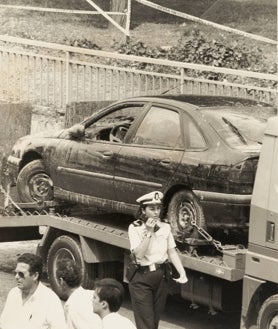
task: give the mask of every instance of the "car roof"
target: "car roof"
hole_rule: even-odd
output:
[[[224,96],[201,95],[193,94],[163,94],[161,95],[156,95],[144,96],[133,98],[135,100],[155,101],[159,101],[164,100],[167,104],[171,104],[171,101],[176,101],[184,103],[188,103],[200,107],[210,107],[227,106],[238,107],[245,106],[249,107],[256,106],[268,107],[272,107],[272,105],[259,101],[253,99],[249,99],[240,97]]]

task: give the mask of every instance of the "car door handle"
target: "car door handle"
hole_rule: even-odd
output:
[[[103,157],[112,157],[114,153],[110,151],[102,151],[104,152],[99,152],[101,153]]]
[[[159,162],[163,165],[170,165],[172,161],[168,158],[164,159],[163,159]]]

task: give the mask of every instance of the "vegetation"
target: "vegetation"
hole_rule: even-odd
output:
[[[146,7],[136,1],[132,0],[131,34],[130,43],[126,43],[124,35],[106,22],[100,15],[80,15],[36,12],[32,11],[0,9],[0,17],[1,21],[0,34],[5,34],[93,49],[99,49],[156,58],[161,58],[238,69],[242,69],[275,74],[277,70],[277,49],[275,45],[259,42],[240,36],[215,29],[206,25],[198,24]],[[275,0],[151,0],[157,4],[177,10],[251,33],[255,33],[269,38],[276,39],[277,32],[276,21],[277,4]],[[0,4],[7,4],[72,9],[93,10],[87,1],[76,0],[0,0]],[[111,0],[94,0],[103,10],[110,10]],[[208,74],[203,72],[201,76],[216,80],[226,78],[215,74]],[[193,71],[186,74],[196,75]]]

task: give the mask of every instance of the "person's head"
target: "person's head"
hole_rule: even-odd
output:
[[[122,284],[116,280],[111,278],[106,278],[95,282],[95,288],[93,298],[93,311],[103,318],[107,314],[113,312],[117,312],[120,308],[122,304],[124,297],[124,288]]]
[[[82,278],[82,274],[81,270],[73,259],[61,259],[57,264],[57,266],[56,275],[59,280],[59,281],[62,286],[66,285],[67,288],[72,289],[79,287],[81,284]]]
[[[138,202],[140,206],[139,211],[139,217],[144,220],[145,219],[149,218],[158,219],[160,218],[161,212],[163,205],[163,193],[159,191],[154,191],[140,197],[135,201]]]
[[[24,291],[28,291],[32,290],[32,288],[36,287],[42,276],[43,268],[43,263],[41,257],[31,253],[24,253],[17,258],[17,263],[15,271],[15,277],[17,281],[17,284],[18,288]]]

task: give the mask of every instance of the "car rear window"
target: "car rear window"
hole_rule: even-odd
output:
[[[234,112],[228,111],[211,111],[207,110],[209,111],[204,111],[210,122],[213,127],[217,132],[225,141],[229,145],[234,148],[242,147],[251,148],[259,148],[260,143],[261,145],[266,123],[266,118],[256,118],[251,115],[246,115]]]

